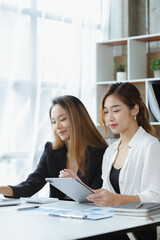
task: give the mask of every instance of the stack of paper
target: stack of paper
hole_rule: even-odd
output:
[[[148,202],[142,203],[133,202],[128,204],[117,206],[112,207],[112,209],[116,210],[114,216],[119,217],[132,217],[140,219],[148,219],[152,220],[155,218],[160,218],[160,204],[158,203],[152,203]]]

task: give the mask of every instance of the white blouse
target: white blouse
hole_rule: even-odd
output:
[[[138,130],[132,138],[129,143],[129,150],[127,158],[120,172],[119,181],[120,193],[126,195],[139,195],[141,202],[160,202],[160,143],[158,139],[154,137],[149,134],[140,126]],[[116,156],[120,139],[109,146],[106,150],[103,157],[102,171],[103,187],[111,192],[115,193],[115,192],[110,182],[110,174],[111,168]]]

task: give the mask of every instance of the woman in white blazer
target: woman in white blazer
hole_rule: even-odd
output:
[[[138,89],[130,83],[116,83],[109,88],[104,95],[101,102],[99,119],[100,123],[104,129],[105,133],[107,133],[107,125],[114,134],[120,134],[120,138],[115,143],[111,144],[105,152],[103,159],[102,171],[103,187],[87,198],[99,206],[107,206],[125,204],[132,202],[160,202],[160,142],[155,136],[154,130],[149,121],[149,114],[147,109],[140,96]]]
[[[119,134],[120,138],[106,149],[103,158],[102,173],[103,187],[87,197],[87,199],[93,202],[98,206],[109,206],[125,204],[132,202],[160,202],[160,142],[155,136],[154,130],[149,121],[149,114],[147,109],[140,96],[138,89],[130,83],[117,83],[112,85],[105,93],[101,102],[99,120],[107,136],[107,125],[114,134]],[[156,231],[147,231],[146,233],[141,232],[137,235],[138,239],[156,239]]]

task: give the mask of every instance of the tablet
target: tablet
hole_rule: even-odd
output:
[[[86,198],[88,195],[93,193],[92,189],[91,189],[83,183],[73,178],[46,178],[45,180],[58,189],[71,198],[77,202],[81,203],[85,202],[89,202]]]

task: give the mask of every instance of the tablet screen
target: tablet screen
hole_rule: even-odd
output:
[[[45,180],[61,191],[74,200],[81,203],[84,202],[89,202],[86,198],[88,195],[93,193],[92,189],[91,189],[83,183],[78,181],[77,179],[71,178],[46,178]]]

